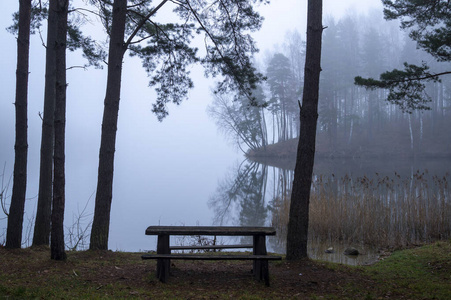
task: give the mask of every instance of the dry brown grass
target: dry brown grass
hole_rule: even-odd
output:
[[[372,179],[365,177],[353,178],[346,176],[341,178],[329,177],[317,177],[312,187],[310,203],[310,217],[309,228],[310,236],[320,237],[329,240],[345,241],[349,243],[362,243],[380,248],[400,248],[432,242],[436,240],[447,239],[451,237],[451,197],[448,174],[440,178],[425,173],[417,172],[410,178],[402,178],[397,174],[393,178],[376,176]],[[276,199],[272,218],[273,226],[277,227],[279,237],[285,237],[288,220],[289,204],[290,195],[285,199]]]

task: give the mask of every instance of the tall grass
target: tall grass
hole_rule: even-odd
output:
[[[451,202],[449,181],[450,177],[449,173],[442,177],[431,176],[426,172],[417,171],[408,178],[403,178],[395,173],[393,177],[382,177],[377,174],[372,179],[367,176],[354,178],[348,175],[338,179],[332,175],[328,177],[320,176],[315,176],[311,191],[310,208],[309,233],[310,238],[341,241],[349,243],[363,243],[367,245],[378,247],[401,248],[431,242],[437,240],[451,238]],[[288,220],[290,196],[286,197],[275,199],[272,220],[273,225],[277,228],[279,237],[285,237]]]

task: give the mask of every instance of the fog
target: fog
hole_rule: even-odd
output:
[[[179,106],[169,105],[169,117],[160,123],[151,112],[151,106],[156,95],[148,85],[148,79],[138,59],[132,59],[125,54],[115,160],[114,186],[110,233],[110,248],[114,250],[136,250],[148,247],[144,231],[147,226],[154,224],[176,225],[211,224],[212,216],[206,202],[214,191],[216,183],[230,168],[243,158],[242,153],[222,136],[206,112],[206,108],[211,102],[211,90],[215,80],[203,78],[203,70],[199,67],[192,67],[195,88],[189,93],[189,99]],[[90,215],[93,211],[97,177],[98,157],[106,78],[106,70],[84,69],[75,68],[68,71],[66,143],[66,212],[65,221],[67,228],[72,224],[76,215],[87,205],[86,214]],[[12,15],[18,8],[18,1],[7,1],[0,12],[0,38],[2,42],[0,80],[1,84],[0,105],[0,164],[4,167],[3,188],[7,185],[14,166],[14,108],[16,53],[16,38],[5,30],[11,23]],[[24,231],[29,228],[35,213],[38,191],[41,120],[39,114],[43,110],[45,50],[38,34],[31,37],[30,61],[28,123],[29,137],[27,198]],[[306,1],[283,0],[259,8],[265,20],[261,31],[254,34],[261,52],[258,57],[284,42],[286,31],[298,30],[305,40]],[[349,12],[365,12],[372,9],[381,9],[380,0],[361,1],[355,0],[342,1],[326,0],[324,4],[324,14],[339,17]],[[68,66],[83,64],[79,53],[68,53]],[[0,243],[6,238],[6,217],[0,213]],[[99,30],[92,33],[99,37]],[[190,181],[187,185],[187,178],[196,178]],[[11,180],[9,194],[12,186]]]

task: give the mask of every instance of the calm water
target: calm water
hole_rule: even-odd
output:
[[[247,160],[232,162],[225,160],[204,160],[194,156],[190,158],[174,158],[169,169],[162,161],[154,164],[155,172],[128,181],[128,174],[138,167],[134,164],[123,164],[130,169],[117,168],[115,175],[115,186],[111,217],[109,248],[115,251],[140,251],[155,250],[157,237],[144,235],[145,229],[150,225],[223,225],[246,226],[275,226],[278,230],[278,236],[268,238],[268,249],[282,254],[285,250],[285,226],[281,201],[289,197],[293,175],[292,167],[294,162],[272,162],[273,166]],[[389,248],[389,239],[396,234],[387,229],[386,244],[383,236],[378,236],[377,243],[366,244],[373,220],[360,217],[349,230],[354,233],[341,232],[340,238],[336,238],[336,231],[344,231],[342,222],[345,216],[354,215],[361,210],[368,209],[361,206],[354,210],[356,199],[362,199],[361,194],[357,194],[356,198],[344,201],[337,199],[336,203],[350,202],[352,213],[346,210],[348,206],[340,206],[343,214],[331,223],[316,222],[314,218],[321,219],[327,212],[320,212],[319,217],[311,213],[311,222],[309,254],[312,258],[350,264],[366,264],[374,261],[378,258],[377,248]],[[441,178],[449,172],[450,160],[398,161],[346,161],[336,160],[318,160],[315,164],[315,180],[329,180],[325,186],[333,186],[332,194],[328,194],[327,199],[339,196],[347,187],[340,185],[339,179],[347,175],[351,178],[360,178],[364,176],[375,181],[386,176],[390,178],[413,178],[418,170],[425,170],[428,177]],[[84,231],[89,225],[92,215],[94,201],[93,191],[91,198],[84,196],[76,202],[68,202],[66,212],[66,241],[70,248],[85,231],[85,236],[79,245],[79,249],[87,248],[89,230]],[[443,192],[440,197],[429,192],[428,197],[441,200],[442,221],[450,225],[446,228],[439,227],[444,237],[449,236],[451,229],[451,203],[449,186],[442,188]],[[394,223],[406,240],[411,239],[429,239],[417,232],[402,229],[400,224]],[[343,255],[343,250],[351,246],[357,248],[362,253],[357,257]],[[25,221],[25,236],[30,234],[31,217],[35,211],[29,209]],[[192,238],[173,238],[172,244],[189,244],[199,242]],[[227,243],[248,242],[245,238],[219,238],[218,243]],[[386,210],[390,215],[390,221],[398,221],[396,214],[404,214],[392,209],[393,205],[388,205]],[[395,191],[387,197],[392,200],[404,192]],[[416,221],[400,220],[408,228]],[[384,207],[386,202],[374,202],[375,207]],[[328,254],[324,251],[330,247],[334,248],[334,253]],[[427,208],[434,206],[432,202],[427,204]],[[428,181],[430,187],[433,181]]]
[[[312,258],[350,264],[367,264],[377,259],[379,251],[389,248],[419,244],[451,236],[451,205],[449,179],[449,160],[439,160],[406,161],[400,160],[370,161],[348,160],[317,160],[315,164],[315,174],[310,206],[310,228],[309,254]],[[211,203],[214,203],[216,221],[234,219],[241,225],[260,225],[265,218],[270,219],[269,224],[277,228],[279,236],[270,242],[273,251],[281,253],[285,252],[285,240],[289,198],[293,173],[291,169],[295,162],[272,162],[280,168],[245,161],[236,171],[235,180],[226,179]],[[237,206],[234,213],[227,215],[224,208],[232,206],[226,199],[233,194]],[[355,247],[362,253],[357,257],[343,255],[344,250],[349,247]],[[324,252],[331,246],[334,250],[332,254]],[[266,201],[259,200],[263,194]],[[264,207],[263,202],[270,204]]]
[[[290,162],[280,162],[281,168],[246,160],[236,164],[220,177],[214,185],[203,188],[209,191],[209,197],[191,203],[198,206],[193,214],[190,209],[179,211],[171,205],[171,212],[179,213],[179,223],[160,222],[164,225],[224,225],[247,226],[275,226],[278,230],[278,236],[269,238],[268,246],[271,251],[281,253],[285,252],[285,222],[274,216],[280,212],[280,206],[276,205],[278,200],[287,198],[290,192],[293,173],[290,169]],[[309,245],[309,254],[312,258],[356,265],[374,262],[378,256],[378,250],[391,247],[390,238],[402,236],[406,244],[418,243],[429,241],[429,237],[409,231],[414,220],[399,221],[394,217],[394,213],[403,214],[407,212],[396,210],[392,202],[381,214],[389,213],[394,221],[392,226],[399,232],[392,232],[380,237],[379,231],[394,231],[390,228],[378,230],[375,226],[384,227],[379,222],[387,222],[385,216],[380,217],[368,218],[358,216],[352,220],[351,228],[341,228],[346,217],[342,216],[333,223],[323,224],[317,221],[322,219],[325,214],[311,214],[311,235]],[[429,180],[429,187],[432,187],[432,178],[443,178],[449,171],[449,161],[439,160],[417,161],[379,161],[375,162],[328,160],[320,160],[316,162],[315,177],[317,182],[329,180],[324,186],[332,186],[332,194],[327,194],[328,200],[341,194],[345,189],[337,178],[367,178],[375,186],[369,189],[377,193],[386,193],[387,187],[381,188],[379,182],[388,178],[398,178],[402,183],[398,187],[411,186],[414,182],[413,178],[425,171]],[[449,236],[451,230],[451,203],[449,186],[441,188],[444,198],[440,199],[444,204],[442,216],[442,223],[450,225],[444,228],[439,228],[445,236]],[[344,250],[349,247],[356,247],[362,254],[356,257],[343,255]],[[221,238],[218,243],[238,242],[247,243],[246,238]],[[362,206],[355,209],[352,202],[350,210],[362,211],[362,215],[370,215],[373,209]],[[148,237],[149,242],[137,249],[154,249],[156,237]],[[370,205],[385,206],[387,196],[383,195]],[[173,243],[195,243],[196,241],[188,238],[180,239],[174,238]],[[394,189],[390,197],[394,202],[394,196],[406,192]],[[359,186],[355,182],[348,180],[345,184]],[[356,193],[356,199],[363,199],[365,195]],[[345,212],[346,216],[353,216],[358,214],[354,212]],[[335,250],[330,254],[324,251],[331,247]],[[334,231],[337,227],[343,232],[337,235]],[[336,203],[342,204],[343,200],[337,199]],[[428,207],[436,207],[431,201]],[[431,191],[429,196],[435,197]],[[364,211],[370,209],[370,214]],[[321,204],[316,202],[315,207]],[[352,199],[346,202],[356,201]]]

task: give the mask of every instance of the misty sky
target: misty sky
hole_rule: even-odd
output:
[[[203,187],[213,186],[231,165],[242,159],[242,155],[219,133],[213,121],[206,115],[206,106],[211,103],[211,89],[215,82],[203,78],[203,70],[197,66],[192,69],[195,87],[189,94],[189,99],[179,106],[169,105],[169,115],[161,124],[151,112],[151,106],[156,95],[148,86],[148,80],[137,59],[132,59],[125,55],[116,152],[111,231],[123,232],[124,237],[130,234],[126,230],[139,230],[142,236],[146,226],[159,223],[167,225],[182,222],[190,226],[199,221],[206,226],[210,218],[206,201],[213,190]],[[73,69],[68,71],[66,146],[66,222],[70,222],[74,211],[81,210],[95,191],[106,76],[106,68],[102,70],[88,69]],[[0,146],[0,161],[2,169],[5,163],[4,185],[12,173],[14,160],[14,110],[16,51],[16,38],[5,30],[11,23],[11,16],[18,8],[18,1],[3,1],[0,13],[0,39],[2,43],[0,59]],[[41,123],[39,115],[43,108],[45,52],[39,36],[35,35],[31,38],[28,123],[29,135],[29,162],[28,166],[27,211],[25,222],[34,216],[38,190],[39,158]],[[286,31],[297,29],[305,39],[306,1],[279,0],[259,9],[265,18],[262,30],[254,35],[262,54],[267,50],[272,51],[275,45],[283,44]],[[339,17],[346,13],[361,13],[373,9],[382,10],[380,0],[324,0],[324,14]],[[125,216],[134,216],[144,210],[148,210],[148,217],[132,221],[134,227],[119,226],[119,219]],[[68,53],[68,66],[83,64],[79,54]],[[0,240],[6,227],[6,220],[0,220]],[[188,186],[183,185],[187,178],[198,178],[197,182]],[[110,244],[111,249],[124,248],[120,243]],[[92,214],[93,198],[87,208]],[[93,34],[99,35],[102,31],[96,30]],[[178,217],[185,212],[187,217]],[[166,209],[154,203],[161,203]],[[199,199],[198,204],[191,199]]]

